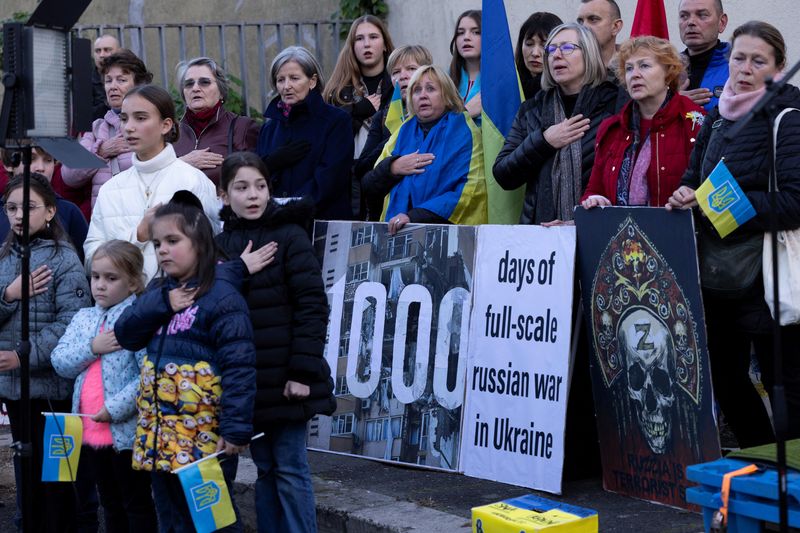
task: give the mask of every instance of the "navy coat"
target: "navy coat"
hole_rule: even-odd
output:
[[[248,444],[252,434],[253,405],[256,391],[254,366],[255,358],[252,329],[246,302],[237,289],[239,284],[231,270],[217,266],[215,283],[187,309],[174,314],[169,303],[169,291],[177,286],[177,281],[171,278],[153,280],[146,291],[117,319],[114,330],[119,344],[129,350],[148,349],[144,360],[138,400],[139,419],[134,449],[134,469],[168,471],[212,453],[218,436],[236,445]],[[175,441],[183,445],[176,452]],[[188,286],[196,286],[196,282],[189,281]]]
[[[318,90],[310,91],[304,101],[293,106],[287,118],[278,107],[279,95],[270,103],[265,113],[266,121],[260,132],[256,151],[260,157],[265,157],[274,150],[296,140],[305,140],[311,144],[309,153],[300,161],[291,167],[278,171],[271,176],[273,197],[309,197],[313,199],[317,218],[327,220],[348,220],[353,218],[350,195],[351,187],[351,171],[354,149],[351,119],[349,114],[324,102]]]

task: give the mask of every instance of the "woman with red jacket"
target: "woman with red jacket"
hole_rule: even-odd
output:
[[[653,36],[641,36],[627,41],[621,45],[618,55],[617,76],[625,85],[631,99],[617,114],[607,119],[601,124],[597,135],[595,161],[587,188],[581,199],[581,205],[587,209],[598,206],[663,206],[678,185],[688,165],[690,155],[704,118],[704,110],[677,92],[686,68],[677,51],[668,41]]]

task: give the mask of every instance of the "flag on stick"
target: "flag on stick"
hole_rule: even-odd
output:
[[[198,533],[210,533],[236,522],[236,517],[226,483],[217,456],[223,452],[218,452],[174,471],[179,476],[194,524]]]
[[[76,478],[82,441],[82,435],[83,425],[80,417],[75,415],[59,413],[42,413],[46,417],[44,433],[42,475],[42,482],[74,482]]]
[[[512,191],[506,191],[495,181],[492,171],[495,160],[505,141],[505,137],[509,132],[523,99],[521,86],[514,61],[513,45],[510,37],[506,12],[503,0],[482,0],[482,31],[481,78],[484,82],[481,86],[482,114],[481,128],[484,152],[484,161],[489,207],[488,214],[489,224],[518,224],[524,197],[524,186]]]
[[[649,35],[658,37],[669,40],[669,36],[665,8],[663,0],[638,0],[631,32],[631,38],[644,35]]]
[[[725,237],[747,221],[755,216],[755,210],[747,197],[725,164],[724,157],[695,192],[696,199],[700,207],[714,226],[722,238]]]

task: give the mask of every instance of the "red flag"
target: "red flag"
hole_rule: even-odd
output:
[[[631,38],[642,35],[650,35],[669,40],[669,38],[665,9],[663,0],[638,0],[637,6],[631,31]]]

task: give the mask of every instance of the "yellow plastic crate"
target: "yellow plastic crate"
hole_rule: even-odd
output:
[[[596,511],[589,509],[549,500],[535,495],[527,495],[492,504],[472,508],[472,533],[531,533],[535,532],[558,533],[598,533],[598,515]]]

